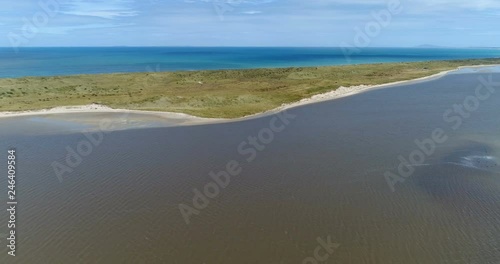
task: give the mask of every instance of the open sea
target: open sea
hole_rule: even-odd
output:
[[[218,47],[86,47],[82,48],[20,48],[17,53],[11,48],[0,48],[0,78],[9,78],[31,76],[47,76],[127,72],[175,71],[196,70],[235,69],[260,68],[318,66],[396,62],[465,59],[500,57],[500,49],[435,49],[413,48],[367,48],[348,57],[344,56],[344,51],[340,48],[270,48]]]

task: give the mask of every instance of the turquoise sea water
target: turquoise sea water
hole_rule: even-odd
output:
[[[369,63],[390,62],[401,62],[500,57],[500,49],[433,49],[411,48],[368,48],[347,58],[341,48],[275,48],[181,47],[120,47],[88,48],[22,48],[16,53],[12,48],[0,48],[0,77],[47,76],[104,73],[195,70],[232,69],[259,68],[306,66],[319,66]]]

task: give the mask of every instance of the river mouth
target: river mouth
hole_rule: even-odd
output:
[[[480,76],[487,78],[489,73],[451,74],[434,80],[369,91],[354,96],[288,109],[289,119],[272,115],[244,121],[192,126],[144,127],[137,129],[115,130],[88,138],[74,123],[48,123],[44,120],[24,118],[0,120],[0,149],[16,148],[18,152],[19,199],[23,201],[18,210],[20,246],[25,252],[17,257],[20,263],[73,263],[76,258],[84,262],[125,263],[129,262],[170,263],[300,263],[312,254],[321,238],[339,244],[328,260],[339,263],[494,263],[500,258],[500,181],[498,165],[500,119],[498,113],[500,92],[486,100],[455,130],[442,118],[445,111],[474,93]],[[428,138],[437,127],[446,132],[448,140],[438,145],[435,153],[426,158],[425,166],[420,166],[392,191],[383,174],[399,165],[398,155],[406,156],[416,149],[415,140]],[[68,163],[67,157],[86,144],[92,144],[92,151],[76,165]],[[179,208],[182,203],[196,210],[187,225]],[[54,164],[71,167],[59,179]],[[196,188],[209,202],[195,204]],[[229,182],[214,180],[213,174],[221,175],[231,175]],[[59,134],[55,127],[72,130]],[[493,73],[493,80],[500,80],[500,75]],[[8,254],[2,248],[1,261]],[[4,184],[1,191],[8,192]],[[2,223],[8,220],[2,215]]]

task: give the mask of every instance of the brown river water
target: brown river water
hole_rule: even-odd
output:
[[[0,200],[7,209],[7,149],[16,148],[17,172],[16,257],[8,256],[8,212],[4,210],[0,217],[2,242],[0,263],[256,263],[479,263],[500,263],[500,73],[492,70],[467,70],[432,80],[388,87],[334,100],[293,108],[284,113],[234,122],[204,125],[177,125],[160,119],[136,114],[126,115],[116,113],[13,117],[0,119]],[[96,121],[109,119],[123,128],[128,125],[136,128],[111,131],[96,129]]]

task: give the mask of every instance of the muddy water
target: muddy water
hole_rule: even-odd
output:
[[[17,147],[18,171],[17,257],[8,257],[5,245],[0,251],[0,263],[315,263],[314,251],[321,245],[317,239],[339,244],[329,252],[322,248],[316,256],[333,263],[500,263],[500,87],[461,123],[459,128],[453,129],[454,122],[447,122],[442,118],[446,111],[475,93],[479,75],[500,82],[500,74],[481,71],[447,75],[441,79],[371,91],[345,98],[291,109],[281,119],[271,116],[234,123],[194,126],[147,127],[103,133],[102,143],[94,145],[90,154],[82,158],[80,164],[58,178],[52,166],[56,161],[64,165],[69,148],[75,149],[88,137],[76,131],[84,129],[78,121],[51,117],[49,126],[47,117],[0,120],[1,171],[5,171],[6,151],[9,146]],[[448,140],[436,145],[435,151],[416,167],[413,174],[390,188],[384,176],[386,171],[397,172],[399,154],[406,158],[417,148],[414,141],[428,139],[438,127],[443,130]],[[204,186],[213,182],[208,173],[227,170],[226,165],[232,161],[237,162],[240,172],[230,177],[230,183],[198,211],[193,203],[194,189],[203,190]],[[238,146],[260,132],[266,140],[253,155],[248,141],[238,152]],[[179,210],[179,203],[192,207],[198,213],[189,215],[189,225]],[[284,128],[271,136],[266,128]],[[141,122],[141,116],[127,117],[130,122]],[[1,193],[7,193],[6,180],[3,176]],[[0,231],[4,236],[8,231],[3,223]],[[8,216],[3,213],[0,221],[5,224]],[[6,204],[6,195],[1,195],[1,202]]]

